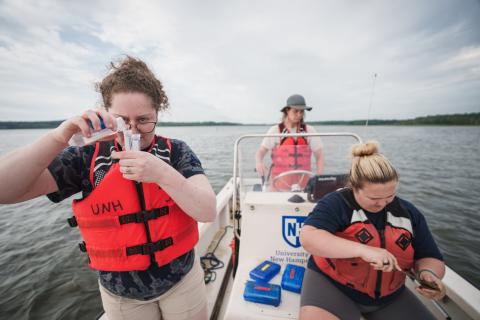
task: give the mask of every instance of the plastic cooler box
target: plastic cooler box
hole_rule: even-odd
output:
[[[291,264],[287,264],[286,268],[282,276],[281,285],[282,289],[294,292],[299,293],[301,292],[303,277],[304,277],[305,269],[304,267]]]
[[[244,299],[247,301],[275,306],[279,305],[281,301],[281,287],[278,285],[264,283],[260,283],[253,281],[247,281],[246,286],[245,284]]]
[[[251,270],[249,274],[251,278],[252,279],[259,282],[266,283],[274,277],[280,270],[280,265],[276,263],[266,260],[252,270]]]

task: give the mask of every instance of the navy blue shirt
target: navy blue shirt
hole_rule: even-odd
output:
[[[147,270],[124,272],[111,272],[99,271],[100,283],[111,292],[120,296],[140,300],[148,300],[162,295],[177,283],[191,270],[194,260],[194,250],[187,253],[160,267],[151,265]],[[63,150],[52,162],[48,168],[57,183],[59,191],[46,195],[51,201],[58,202],[82,191],[82,198],[84,198],[94,190],[90,180],[90,166],[95,148],[95,144],[83,147],[69,147]],[[186,143],[180,140],[171,139],[171,166],[187,178],[197,174],[205,174],[200,161]]]
[[[339,231],[346,229],[350,223],[352,214],[352,210],[348,205],[339,192],[333,192],[323,197],[314,208],[305,221],[304,225],[309,225],[319,229],[325,230],[333,234]],[[428,257],[438,259],[443,261],[443,257],[438,248],[428,227],[424,217],[414,205],[407,201],[397,197],[403,207],[410,213],[414,237],[412,242],[412,246],[414,250],[414,259],[416,260]],[[388,296],[377,299],[374,299],[367,295],[351,288],[343,285],[326,276],[330,280],[343,292],[353,300],[361,304],[368,305],[377,305],[386,303],[392,300],[400,294],[404,287]],[[385,211],[374,213],[362,209],[371,223],[379,230],[385,229]],[[323,273],[315,264],[312,257],[310,257],[308,263],[309,268],[318,272]]]

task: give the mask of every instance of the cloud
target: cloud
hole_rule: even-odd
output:
[[[0,2],[0,27],[4,30],[0,36],[0,91],[9,93],[0,98],[0,120],[42,120],[66,118],[98,103],[99,98],[92,85],[103,76],[108,62],[127,53],[144,59],[164,84],[173,109],[162,117],[168,121],[234,121],[252,123],[276,122],[288,94],[301,93],[314,108],[307,116],[312,120],[355,119],[366,118],[372,90],[373,74],[378,72],[371,114],[372,118],[408,118],[429,114],[480,111],[479,75],[480,13],[478,2],[465,1],[458,5],[455,1],[350,2],[334,1],[260,1],[255,3],[238,1],[167,2],[147,1],[135,4],[131,1],[92,1],[73,3],[60,1],[22,2],[12,0]]]

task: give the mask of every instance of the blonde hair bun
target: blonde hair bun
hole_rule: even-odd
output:
[[[368,142],[355,145],[352,148],[352,156],[355,157],[372,156],[370,155],[378,154],[379,147],[379,143],[375,141],[368,141]]]
[[[398,175],[395,169],[387,158],[383,155],[379,153],[379,143],[375,141],[367,141],[369,142],[358,144],[353,146],[351,152],[353,156],[349,179],[349,185],[354,189],[361,189],[365,183],[386,183],[392,181],[398,181]]]

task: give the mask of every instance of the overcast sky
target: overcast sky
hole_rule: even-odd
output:
[[[313,110],[307,114],[307,121],[366,119],[373,91],[370,119],[402,119],[435,114],[480,112],[480,0],[318,1],[224,1],[38,1],[0,0],[0,120],[51,120],[64,119],[99,105],[100,98],[93,85],[105,75],[107,63],[128,54],[143,59],[164,84],[172,109],[162,117],[166,121],[228,121],[248,123],[274,123],[280,118],[280,110],[289,94],[302,93]]]

